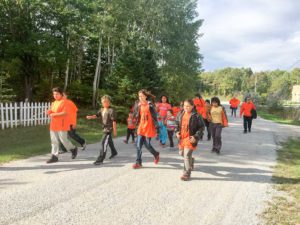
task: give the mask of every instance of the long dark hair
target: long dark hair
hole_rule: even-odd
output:
[[[64,94],[63,90],[59,87],[56,87],[52,89],[52,92],[57,92],[61,94],[62,96]]]
[[[166,103],[170,104],[169,101],[168,97],[166,95],[162,95],[160,99],[160,103],[162,103],[162,98],[165,97],[166,97],[167,101],[166,99]]]
[[[218,104],[219,107],[221,104],[220,99],[217,97],[213,97],[211,100],[211,104],[214,102]]]
[[[142,89],[137,93],[141,93],[147,97],[145,98],[149,101],[152,101],[154,104],[155,100],[155,96],[152,94],[150,93],[152,92],[145,90],[147,89]]]

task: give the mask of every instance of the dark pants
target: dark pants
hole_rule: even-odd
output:
[[[210,139],[211,139],[211,131],[210,122],[206,119],[204,119],[205,127],[206,125],[207,134],[207,138]]]
[[[70,130],[68,132],[68,136],[72,139],[79,143],[82,147],[83,146],[85,142],[86,141],[82,138],[76,133],[76,128],[75,130],[71,124],[70,126]],[[60,141],[59,145],[59,149],[63,151],[63,152],[67,152],[67,151],[63,144]]]
[[[134,135],[135,129],[133,129],[127,128],[127,137],[126,139],[127,143],[130,137],[131,135],[132,139],[132,142],[134,142]]]
[[[136,163],[141,164],[142,164],[142,147],[144,143],[146,148],[154,157],[157,156],[159,154],[153,147],[151,144],[151,138],[149,138],[144,136],[138,135],[137,138],[137,156]]]
[[[215,151],[220,151],[222,146],[221,136],[222,130],[222,125],[219,123],[211,123],[211,129],[213,141],[213,149],[217,150]]]
[[[233,116],[233,114],[236,118],[236,114],[237,108],[231,108],[231,116]]]
[[[248,127],[248,131],[251,131],[252,121],[252,117],[243,116],[244,126],[244,130],[246,133],[247,129]]]
[[[173,137],[174,133],[174,130],[168,130],[167,133],[168,131],[168,136],[170,144],[170,147],[174,147]]]
[[[117,151],[115,147],[112,139],[112,135],[111,132],[107,132],[109,133],[103,133],[102,144],[101,151],[100,149],[100,154],[98,158],[99,161],[103,161],[105,158],[107,151],[107,147],[109,146],[111,150],[111,155],[116,155],[117,153]]]

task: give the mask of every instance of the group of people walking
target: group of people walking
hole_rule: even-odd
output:
[[[185,181],[189,180],[194,166],[194,162],[193,153],[196,149],[198,142],[203,139],[205,128],[207,132],[207,140],[213,140],[211,152],[219,154],[222,146],[221,134],[223,128],[228,126],[228,120],[225,109],[222,105],[218,97],[214,97],[210,100],[203,100],[201,95],[197,94],[193,99],[186,99],[177,106],[172,107],[168,100],[168,96],[162,96],[159,102],[155,104],[155,96],[143,89],[138,92],[138,98],[128,115],[127,122],[127,135],[124,141],[127,145],[131,137],[136,146],[136,160],[132,167],[134,169],[142,168],[142,148],[144,144],[146,148],[153,156],[153,163],[158,164],[160,159],[160,154],[151,144],[152,139],[158,139],[161,146],[164,147],[169,138],[170,148],[174,149],[174,142],[173,138],[174,134],[178,141],[179,154],[184,158],[184,167],[182,176],[180,178]],[[72,159],[75,159],[77,155],[77,147],[72,144],[67,137],[68,135],[75,140],[85,149],[86,143],[76,132],[76,117],[77,107],[71,100],[67,100],[66,95],[59,87],[52,90],[55,101],[52,104],[48,114],[51,118],[50,126],[51,146],[52,144],[51,157],[46,163],[53,163],[58,161],[59,147],[59,142],[63,145],[67,151],[72,152]],[[99,119],[102,125],[103,131],[100,153],[94,164],[98,165],[102,163],[106,157],[108,146],[110,147],[111,151],[110,159],[118,155],[118,153],[113,142],[112,135],[117,136],[116,112],[111,106],[111,98],[105,94],[101,99],[102,108],[96,114],[86,116],[87,119]],[[249,98],[241,106],[240,114],[244,116],[244,124],[246,131],[251,132],[251,114],[255,107]],[[239,101],[235,98],[230,101],[232,111],[232,115],[236,116],[236,110],[239,105]]]

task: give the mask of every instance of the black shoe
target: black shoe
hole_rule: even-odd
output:
[[[103,162],[103,160],[100,160],[98,159],[92,164],[97,165],[101,165]]]
[[[213,148],[211,151],[212,153],[216,152],[216,149]]]
[[[58,161],[58,157],[54,155],[52,155],[51,160],[50,158],[47,162],[46,160],[46,163],[54,163]]]
[[[219,156],[220,153],[220,150],[216,150],[216,152]]]
[[[247,130],[243,130],[245,131],[242,133],[246,134],[247,132]]]
[[[248,132],[251,133],[251,129],[249,129]]]
[[[210,141],[212,139],[209,137],[208,136],[207,141]]]
[[[72,159],[75,159],[77,155],[78,150],[76,146],[74,150],[73,148],[71,151],[72,155]]]
[[[108,158],[111,159],[118,155],[117,151],[116,153],[113,154]]]

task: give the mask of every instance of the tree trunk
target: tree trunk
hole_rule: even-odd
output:
[[[93,86],[93,100],[92,105],[93,103],[93,108],[96,108],[97,88],[98,90],[100,80],[101,70],[101,63],[102,45],[102,33],[101,31],[99,38],[98,55],[96,68],[94,77]]]
[[[68,56],[67,56],[68,58],[66,64],[65,79],[64,91],[66,91],[68,85],[69,75],[70,60],[69,51],[70,41],[70,37],[68,37],[67,44],[67,48]]]

